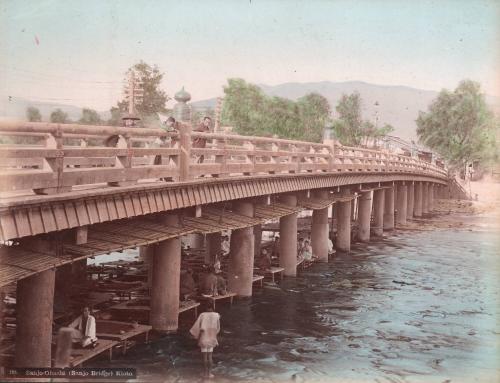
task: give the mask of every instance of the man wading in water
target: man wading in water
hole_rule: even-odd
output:
[[[214,378],[214,376],[211,372],[213,365],[213,361],[212,356],[214,347],[218,346],[217,335],[220,331],[220,316],[218,313],[214,312],[212,307],[208,307],[206,312],[201,313],[192,327],[190,332],[194,338],[198,339],[198,344],[202,352],[205,371],[203,375],[207,378]]]

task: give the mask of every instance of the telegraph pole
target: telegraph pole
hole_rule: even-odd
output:
[[[134,69],[130,69],[127,74],[128,74],[128,80],[124,90],[126,100],[128,101],[128,115],[124,120],[128,120],[131,126],[135,125],[134,121],[139,119],[136,114],[135,106],[143,102],[144,89],[142,88],[143,84],[142,79],[138,78],[138,77]]]
[[[215,108],[214,125],[214,132],[218,132],[220,130],[221,120],[221,114],[223,98],[222,97],[218,97],[217,99],[217,103]]]
[[[135,115],[135,94],[134,90],[135,86],[135,72],[132,70],[129,71],[128,88],[128,113],[131,115]]]

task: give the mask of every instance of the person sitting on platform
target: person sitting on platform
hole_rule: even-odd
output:
[[[221,272],[221,263],[220,259],[222,255],[222,253],[216,253],[214,257],[213,256],[214,261],[214,265],[213,265],[215,273],[217,274]]]
[[[303,252],[302,250],[303,259],[306,261],[312,261],[313,259],[313,255],[312,246],[310,245],[310,241],[311,240],[307,239],[304,241]]]
[[[213,267],[210,267],[207,273],[202,274],[200,281],[201,294],[203,295],[210,296],[217,296],[218,294],[218,279],[214,271]]]
[[[266,249],[262,249],[261,251],[261,255],[259,259],[259,268],[263,270],[267,270],[270,269],[271,265],[271,259]]]
[[[279,258],[280,252],[280,237],[275,235],[274,240],[272,247],[272,253],[271,255],[272,259],[276,259]]]
[[[185,273],[181,273],[180,284],[180,292],[181,300],[187,300],[195,294],[196,289],[196,285],[193,277],[193,273],[192,269],[188,269]]]
[[[331,236],[329,236],[328,241],[328,255],[330,256],[334,254],[335,252],[333,245],[333,244]]]
[[[304,243],[304,239],[303,238],[299,238],[297,242],[297,261],[300,262],[303,260]]]
[[[226,281],[222,275],[220,269],[219,271],[215,271],[215,272],[217,279],[217,291],[218,295],[226,295],[227,293],[227,285]]]
[[[227,256],[229,254],[230,250],[230,246],[229,237],[227,236],[223,236],[221,244],[221,249],[223,257]]]
[[[90,315],[90,308],[87,306],[85,306],[81,315],[68,326],[74,330],[73,335],[73,342],[80,343],[81,347],[90,347],[88,346],[96,347],[97,343],[96,330],[96,322],[94,316]]]

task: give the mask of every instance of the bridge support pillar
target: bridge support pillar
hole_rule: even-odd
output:
[[[423,182],[422,185],[422,212],[423,214],[427,214],[429,211],[429,185],[427,182]]]
[[[429,185],[429,190],[428,197],[429,195],[428,202],[428,208],[429,212],[433,211],[434,207],[434,192],[435,190],[434,185],[435,184],[431,183]]]
[[[329,232],[328,221],[328,213],[329,207],[324,207],[326,208],[313,210],[311,232],[311,243],[313,254],[318,257],[319,262],[328,262],[328,236]],[[315,192],[315,197],[322,199],[328,199],[328,190],[320,190]]]
[[[414,197],[414,216],[417,217],[421,217],[422,215],[422,201],[423,187],[422,182],[416,182],[415,184]]]
[[[76,261],[72,263],[72,280],[74,284],[78,284],[85,283],[87,279],[87,259],[81,259],[83,260]]]
[[[51,352],[52,332],[53,306],[55,279],[55,270],[51,269],[17,281],[17,303],[16,307],[17,313],[15,360],[15,367],[51,367]]]
[[[262,235],[262,225],[257,225],[253,227],[254,233],[254,257],[259,257],[261,251]]]
[[[379,189],[374,191],[373,197],[374,223],[373,234],[376,236],[382,236],[383,234],[384,213],[385,201],[385,189]]]
[[[408,203],[407,196],[407,186],[402,184],[400,184],[397,188],[397,224],[402,225],[406,225],[407,221],[407,207]]]
[[[230,242],[230,253],[228,271],[228,290],[235,293],[239,296],[246,296],[248,297],[252,295],[253,274],[254,260],[254,227],[246,227],[248,228],[237,229],[232,232]],[[254,206],[252,202],[237,202],[233,204],[233,210],[238,213],[245,216],[250,217],[254,217]]]
[[[414,182],[409,182],[407,185],[407,219],[413,217],[414,209],[414,192],[415,188],[414,186]]]
[[[358,235],[358,239],[363,242],[368,242],[370,239],[370,230],[372,207],[372,197],[373,193],[371,190],[367,192],[362,192],[359,199],[358,212],[359,230]]]
[[[279,258],[280,266],[284,268],[284,276],[296,276],[297,270],[297,213],[294,213],[280,218],[280,256]],[[297,197],[294,195],[286,195],[281,197],[280,202],[290,206],[297,206]]]
[[[162,332],[176,331],[178,327],[180,284],[181,252],[181,242],[180,238],[172,238],[158,243],[154,250],[152,261],[150,265],[152,269],[152,279],[150,317],[150,323],[154,330]],[[166,215],[161,218],[161,223],[170,226],[174,226],[178,225],[178,217],[175,215]]]
[[[72,264],[65,264],[65,265],[57,267],[55,277],[54,305],[54,311],[67,312],[70,306],[70,295],[72,288],[73,279],[72,272]]]
[[[394,192],[395,186],[385,189],[384,215],[384,219],[383,228],[385,230],[394,230]]]
[[[147,283],[149,291],[151,291],[152,285],[152,272],[153,268],[152,263],[154,252],[155,246],[157,245],[143,245],[145,246],[140,246],[139,251],[139,258],[143,261],[147,271],[148,272],[147,277]]]
[[[341,251],[349,252],[351,247],[351,209],[352,201],[351,200],[344,202],[337,202],[337,231],[336,248]],[[350,196],[350,189],[346,188],[342,190],[342,196]]]
[[[216,232],[218,233],[212,233],[207,235],[207,248],[205,254],[205,263],[213,265],[215,258],[216,254],[220,252],[221,250],[221,246],[222,236],[220,232]]]

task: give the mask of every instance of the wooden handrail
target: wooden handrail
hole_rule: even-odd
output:
[[[85,125],[0,121],[0,136],[19,138],[32,137],[37,140],[37,145],[29,144],[3,143],[0,147],[0,191],[31,190],[41,194],[69,191],[73,186],[87,184],[99,184],[115,186],[129,185],[142,180],[187,181],[202,176],[222,177],[286,173],[343,172],[399,172],[425,174],[443,178],[448,175],[445,169],[416,158],[398,154],[387,151],[274,138],[191,131],[191,127],[186,124],[178,124],[178,131],[168,132],[162,129],[151,129]],[[205,139],[207,145],[199,147],[200,139]],[[192,147],[193,140],[199,143]]]

